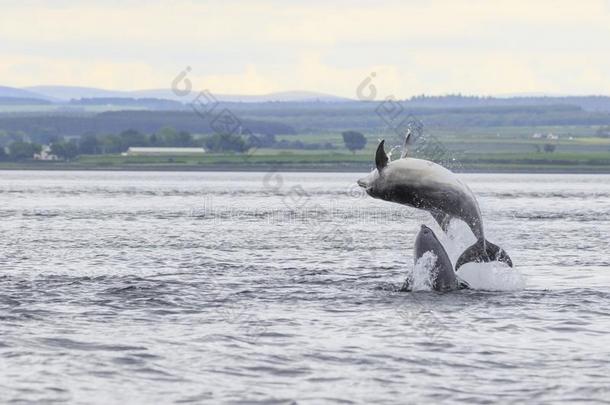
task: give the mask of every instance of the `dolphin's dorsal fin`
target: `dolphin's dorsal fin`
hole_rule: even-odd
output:
[[[400,158],[406,158],[408,154],[409,145],[411,144],[411,136],[412,134],[410,128],[407,132],[403,146],[403,149]]]
[[[389,161],[388,157],[384,149],[384,140],[382,140],[378,146],[376,153],[375,161],[378,172],[381,172],[387,165]]]

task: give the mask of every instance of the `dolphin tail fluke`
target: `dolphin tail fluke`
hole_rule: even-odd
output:
[[[464,289],[471,289],[470,285],[466,281],[459,278],[457,279],[458,283],[458,288],[459,290]]]
[[[456,271],[465,263],[474,262],[485,262],[498,261],[506,263],[511,267],[513,267],[512,261],[507,253],[500,247],[488,241],[481,239],[464,251],[458,260],[455,267]]]

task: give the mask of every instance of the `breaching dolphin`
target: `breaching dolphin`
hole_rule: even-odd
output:
[[[485,239],[480,209],[473,193],[453,172],[433,162],[407,156],[410,134],[405,141],[405,148],[400,159],[390,162],[384,148],[383,139],[377,148],[375,160],[376,168],[366,177],[358,180],[359,186],[363,187],[369,195],[375,198],[393,202],[429,211],[445,232],[452,217],[462,219],[470,228],[476,237],[477,242],[465,250],[459,258],[455,267],[456,271],[464,264],[468,262],[487,262],[496,260],[507,263],[512,268],[512,261],[504,250]]]
[[[457,277],[455,273],[450,259],[443,246],[431,229],[425,225],[422,225],[415,242],[414,251],[414,265],[415,267],[425,254],[433,254],[434,266],[429,270],[432,276],[431,281],[432,289],[436,291],[448,291],[460,289],[469,288],[468,284]],[[406,291],[411,291],[410,280],[407,278],[401,290]]]

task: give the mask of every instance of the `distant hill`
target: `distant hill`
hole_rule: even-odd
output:
[[[6,99],[10,98],[29,99],[33,99],[50,100],[53,98],[42,94],[39,94],[35,92],[23,89],[15,88],[14,87],[0,86],[0,98]]]
[[[327,94],[317,92],[299,91],[288,91],[284,92],[271,93],[263,95],[239,95],[217,94],[212,92],[213,96],[219,101],[226,102],[313,102],[317,101],[328,102],[332,102],[349,101],[349,99]],[[176,100],[185,103],[191,102],[193,98],[197,96],[197,91],[193,91],[191,95],[181,97],[176,95],[169,89],[154,89],[152,90],[144,90],[129,92],[132,97],[151,97],[172,100]]]
[[[181,103],[173,105],[180,110],[182,105],[188,105],[197,95],[195,88],[191,94],[182,97],[178,96],[170,89],[153,89],[133,91],[119,91],[88,87],[64,86],[35,86],[22,89],[0,86],[0,98],[38,99],[51,101],[58,104],[73,103],[90,106],[99,105],[127,106],[132,107],[140,102],[119,100],[134,100],[149,99],[166,100],[146,108],[165,110],[171,108],[171,103]],[[432,108],[436,109],[523,106],[521,107],[566,105],[579,107],[588,112],[610,112],[610,96],[557,96],[521,95],[509,97],[491,97],[465,96],[459,95],[429,96],[418,96],[400,101],[407,108]],[[304,91],[289,91],[258,95],[239,95],[217,94],[212,91],[213,96],[220,102],[231,103],[295,103],[308,104],[315,107],[316,103],[325,103],[330,109],[332,104],[359,104],[359,101],[318,92]],[[372,101],[377,104],[384,100]],[[108,103],[112,99],[117,103]],[[4,101],[10,105],[11,101]]]
[[[96,88],[88,87],[64,86],[33,86],[31,87],[27,87],[26,90],[41,94],[51,98],[64,101],[68,101],[72,99],[89,98],[100,98],[123,97],[130,97],[129,92],[108,90]]]
[[[30,98],[8,97],[0,97],[0,105],[7,106],[7,105],[14,106],[21,106],[44,105],[49,105],[53,103],[49,100],[37,98]]]
[[[610,112],[610,97],[606,96],[525,96],[503,97],[485,97],[456,95],[430,96],[422,95],[403,100],[404,104],[409,107],[454,108],[509,106],[571,105],[580,107],[587,111],[599,111]],[[71,100],[90,99],[126,98],[131,99],[151,98],[177,101],[187,105],[197,94],[196,89],[188,96],[178,96],[170,89],[152,89],[133,91],[119,91],[88,87],[62,86],[34,86],[21,89],[6,87],[0,87],[0,97],[37,98],[67,102]],[[323,102],[327,103],[357,101],[351,99],[318,92],[304,91],[290,91],[278,92],[261,95],[245,95],[215,94],[212,89],[212,94],[218,101],[227,102],[246,102],[251,103],[274,102]]]
[[[331,102],[354,101],[349,99],[332,95],[317,92],[301,91],[287,91],[283,92],[278,92],[261,95],[218,95],[217,97],[220,101],[235,102],[319,102]]]
[[[195,89],[190,96],[178,96],[170,89],[153,89],[133,91],[118,91],[87,87],[61,86],[32,86],[23,91],[35,92],[44,95],[47,97],[67,101],[73,99],[90,98],[151,98],[172,100],[187,103],[191,101],[198,93]],[[259,95],[231,95],[211,93],[220,101],[243,102],[270,102],[277,101],[281,102],[310,101],[321,101],[328,102],[347,101],[348,99],[332,95],[317,92],[301,91],[288,91]]]
[[[186,108],[186,106],[178,101],[154,98],[133,98],[117,97],[107,98],[88,98],[74,99],[70,100],[70,105],[85,106],[90,106],[109,105],[123,107],[139,107],[154,110],[181,110]]]

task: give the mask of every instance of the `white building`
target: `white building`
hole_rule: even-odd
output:
[[[33,157],[34,160],[47,160],[45,161],[52,160],[59,160],[59,158],[55,155],[51,154],[51,150],[49,145],[43,145],[40,153],[34,154]]]
[[[201,155],[205,153],[205,149],[198,147],[131,147],[125,152],[121,154],[124,156],[174,156],[197,155]]]

